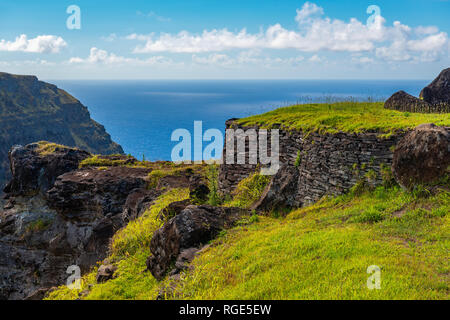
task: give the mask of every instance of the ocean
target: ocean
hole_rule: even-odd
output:
[[[50,82],[67,91],[87,106],[93,119],[104,125],[113,140],[122,145],[126,154],[131,154],[140,160],[144,157],[148,160],[170,160],[172,148],[178,143],[171,141],[171,134],[175,129],[183,128],[193,132],[194,121],[203,121],[203,131],[212,128],[216,128],[224,132],[224,124],[227,119],[244,117],[269,111],[284,106],[297,103],[336,101],[348,99],[382,101],[400,89],[417,96],[420,91],[430,81],[422,80],[379,80],[375,81],[361,80],[201,80],[91,81],[49,80]]]

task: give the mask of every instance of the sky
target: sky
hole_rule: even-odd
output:
[[[24,0],[16,1],[0,0],[0,71],[19,74],[33,74],[42,79],[300,79],[432,79],[443,69],[450,66],[450,42],[448,36],[450,29],[450,0],[372,0],[368,1],[330,0],[301,1],[285,0],[163,0],[139,0],[116,1],[96,0],[46,1]]]

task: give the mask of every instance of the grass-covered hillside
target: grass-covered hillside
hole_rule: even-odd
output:
[[[168,279],[158,282],[146,269],[146,260],[150,254],[149,244],[154,233],[163,223],[158,217],[159,212],[171,202],[189,198],[188,189],[174,189],[163,194],[140,218],[131,222],[112,238],[108,262],[118,266],[114,279],[102,284],[96,284],[96,268],[82,278],[82,289],[71,290],[64,286],[50,293],[48,299],[198,299],[449,299],[450,287],[449,251],[450,247],[450,183],[446,176],[438,184],[426,187],[418,186],[412,191],[401,190],[389,176],[384,185],[374,189],[366,184],[357,184],[347,195],[331,198],[324,198],[311,206],[294,210],[283,217],[273,214],[248,216],[230,230],[224,231],[194,259],[189,270],[185,271],[180,278]],[[359,132],[372,129],[385,134],[431,122],[440,125],[450,125],[450,114],[411,114],[383,109],[380,103],[340,103],[331,105],[306,105],[283,108],[261,115],[239,120],[241,124],[270,126],[277,123],[290,128],[309,130]],[[248,208],[258,199],[270,179],[255,173],[240,183],[230,199],[219,199],[215,194],[208,198],[215,204]],[[369,290],[367,280],[372,274],[366,272],[370,266],[380,267],[380,289]],[[215,183],[214,167],[209,167],[206,174],[213,191]],[[83,165],[106,165],[98,158],[90,158]],[[150,178],[155,179],[176,169],[157,170]]]
[[[308,104],[298,105],[280,108],[263,114],[241,119],[237,121],[240,124],[248,126],[258,125],[264,128],[269,128],[276,124],[286,129],[296,129],[306,131],[316,131],[334,133],[339,131],[348,132],[355,132],[376,131],[388,135],[393,133],[399,130],[412,128],[424,123],[432,123],[443,126],[450,126],[450,114],[428,114],[401,112],[393,110],[384,109],[382,102],[340,102],[342,103],[324,104]]]
[[[353,191],[347,195],[323,200],[311,206],[293,211],[285,217],[255,216],[242,220],[238,226],[221,234],[193,263],[193,269],[184,273],[180,280],[158,282],[146,270],[145,261],[150,254],[149,245],[154,230],[160,227],[162,222],[157,219],[158,212],[169,202],[189,197],[187,190],[173,190],[164,195],[141,217],[127,226],[115,235],[111,244],[111,255],[108,260],[118,266],[117,277],[103,284],[95,283],[96,269],[84,276],[81,290],[71,290],[64,286],[50,294],[49,299],[155,299],[162,292],[165,299],[449,299],[449,273],[450,225],[449,221],[450,199],[448,183],[444,181],[444,186],[435,188],[431,191],[419,188],[410,194],[396,186],[382,187],[360,193]],[[232,204],[247,204],[245,197],[255,197],[260,191],[262,179],[256,176],[245,184],[256,187],[250,192],[241,184],[241,192],[236,194]],[[366,285],[368,276],[367,268],[373,264],[381,268],[381,289],[369,290]]]

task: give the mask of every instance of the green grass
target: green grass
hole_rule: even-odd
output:
[[[396,187],[387,189],[380,187],[374,191],[357,196],[349,195],[319,202],[312,206],[294,211],[285,220],[259,216],[259,222],[234,228],[215,241],[212,247],[193,262],[194,270],[186,273],[178,284],[172,298],[181,299],[449,299],[450,268],[448,263],[450,194],[446,190],[428,198],[416,198]],[[367,269],[371,264],[381,267],[381,290],[369,290],[366,285],[368,276]]]
[[[262,193],[266,187],[269,183],[271,178],[270,176],[260,175],[257,171],[255,173],[246,178],[239,182],[235,190],[232,192],[233,198],[231,201],[225,203],[224,206],[247,208],[247,209],[261,197]]]
[[[76,149],[78,148],[73,148],[58,144],[50,142],[44,141],[40,141],[36,144],[38,144],[38,149],[37,147],[36,151],[39,155],[43,156],[55,153],[57,149],[62,150],[67,150]]]
[[[182,200],[190,195],[187,189],[173,190],[160,197],[145,214],[117,233],[112,239],[110,261],[118,266],[117,277],[103,284],[95,284],[96,269],[84,276],[81,290],[70,290],[64,286],[50,294],[49,299],[78,299],[80,292],[85,291],[84,299],[155,299],[162,288],[176,288],[166,291],[166,298],[171,299],[444,299],[449,299],[450,268],[448,261],[450,245],[449,234],[450,193],[448,185],[439,187],[433,186],[433,192],[407,192],[397,186],[379,187],[371,191],[355,192],[333,198],[325,198],[313,205],[292,211],[285,219],[262,216],[252,216],[238,224],[235,228],[221,233],[202,254],[193,261],[193,269],[186,271],[178,281],[166,280],[158,282],[146,271],[145,262],[150,255],[149,246],[153,232],[163,224],[155,219],[159,211],[172,201]],[[367,285],[368,267],[374,265],[381,268],[381,290],[368,290]],[[247,189],[261,190],[258,175],[252,175],[245,184]],[[246,190],[243,202],[239,201],[240,193],[235,194],[235,204],[246,208],[253,193]]]
[[[432,114],[408,113],[385,109],[383,107],[383,103],[379,102],[372,103],[366,102],[341,102],[329,104],[314,104],[296,105],[277,109],[263,114],[237,120],[237,123],[246,126],[252,126],[257,125],[263,128],[270,128],[276,125],[282,124],[282,128],[289,130],[316,131],[324,133],[335,133],[340,131],[344,132],[355,133],[370,131],[375,131],[387,136],[392,134],[397,131],[416,127],[417,125],[425,123],[433,123],[437,125],[450,125],[450,114]]]
[[[97,272],[97,268],[92,268],[94,269],[83,277],[81,282],[82,286],[80,290],[72,290],[65,286],[60,287],[46,298],[52,300],[71,300],[80,298],[79,294],[84,291],[87,293],[81,299],[96,300],[152,299],[156,299],[159,291],[159,283],[146,269],[145,261],[151,255],[149,247],[154,231],[161,227],[163,222],[156,218],[160,211],[172,202],[187,199],[189,196],[189,189],[173,189],[158,198],[146,212],[142,216],[135,220],[130,222],[127,226],[117,232],[114,236],[111,242],[111,251],[108,260],[116,265],[118,269],[115,274],[115,278],[105,283],[97,284],[95,278]]]

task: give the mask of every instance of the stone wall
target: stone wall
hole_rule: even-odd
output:
[[[325,195],[337,195],[347,192],[357,181],[366,176],[370,177],[369,182],[375,185],[382,183],[381,168],[382,164],[390,166],[392,163],[394,147],[405,133],[401,133],[385,138],[376,132],[371,133],[349,134],[350,133],[321,134],[316,132],[307,134],[300,131],[290,131],[280,130],[280,165],[295,166],[298,152],[300,153],[297,169],[299,173],[298,190],[296,197],[296,205],[301,206],[316,201]],[[219,178],[219,189],[224,194],[230,194],[241,180],[257,170],[257,165],[221,164]],[[245,130],[250,129],[238,126],[232,119],[226,122],[226,128],[241,129]]]

